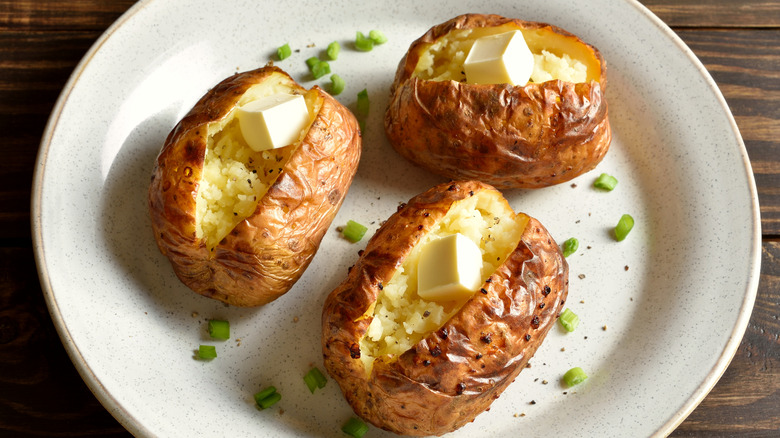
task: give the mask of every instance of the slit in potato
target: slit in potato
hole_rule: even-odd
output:
[[[520,29],[510,23],[501,26],[454,30],[423,49],[413,75],[425,80],[438,81],[452,80],[458,82],[464,82],[466,78],[462,67],[474,42],[481,37],[517,30],[522,31],[525,40],[534,57],[535,63],[530,82],[539,83],[557,79],[574,83],[599,81],[601,69],[600,62],[585,45],[573,37],[568,37],[542,28],[536,29]]]
[[[321,103],[316,92],[294,87],[283,75],[276,75],[263,83],[251,87],[239,100],[234,108],[222,119],[209,125],[207,143],[202,175],[196,197],[196,237],[204,240],[210,251],[238,224],[255,212],[258,202],[276,180],[304,137],[319,110]],[[250,148],[243,138],[235,111],[239,107],[259,98],[280,93],[293,94],[303,94],[310,116],[309,121],[294,144],[280,148],[257,152]]]
[[[414,247],[387,284],[383,286],[375,304],[365,316],[372,318],[369,328],[360,343],[362,359],[367,373],[370,373],[374,359],[383,355],[398,356],[409,349],[430,333],[438,329],[457,312],[468,301],[438,303],[420,298],[417,293],[417,266],[422,248],[432,240],[458,233],[462,234],[478,245],[482,253],[482,282],[486,281],[517,246],[529,219],[525,214],[517,214],[492,191],[482,191],[453,205],[444,217]]]

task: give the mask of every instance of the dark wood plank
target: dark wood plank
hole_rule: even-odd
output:
[[[740,28],[753,27],[775,27],[780,26],[780,2],[769,0],[710,0],[706,1],[676,0],[639,0],[671,27],[736,27]]]
[[[771,241],[763,244],[762,263],[763,267],[756,304],[743,340],[729,367],[719,382],[701,404],[678,428],[671,437],[702,437],[725,436],[756,437],[777,436],[780,432],[780,358],[780,252],[780,241]]]
[[[96,31],[80,32],[0,32],[0,125],[4,156],[0,172],[0,222],[0,239],[30,238],[30,202],[32,175],[40,141],[50,113],[62,89],[78,62],[100,34]]]
[[[780,236],[780,30],[679,30],[678,34],[700,59],[713,77],[724,95],[738,125],[749,155],[755,176],[761,209],[762,231],[764,235]]]
[[[0,30],[59,30],[63,29],[74,30],[103,30],[115,21],[119,16],[136,3],[136,0],[79,0],[57,1],[23,0],[0,0]]]
[[[37,276],[32,250],[28,248],[0,248],[0,377],[0,436],[27,437],[54,436],[73,437],[82,436],[127,437],[128,433],[100,404],[83,382],[70,361],[60,341],[46,307]]]

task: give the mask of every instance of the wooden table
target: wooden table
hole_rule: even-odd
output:
[[[61,344],[46,308],[35,268],[30,229],[30,183],[40,139],[51,109],[72,70],[99,35],[135,1],[129,0],[0,0],[0,149],[5,156],[0,167],[0,281],[0,436],[125,436],[129,435],[92,395],[75,370]],[[642,2],[672,27],[704,63],[720,87],[738,123],[753,166],[761,205],[763,240],[762,267],[757,299],[747,332],[728,370],[699,407],[684,421],[671,436],[780,436],[780,1],[758,0],[647,0]]]

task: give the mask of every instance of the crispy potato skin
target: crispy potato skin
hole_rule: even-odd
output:
[[[323,236],[342,203],[356,171],[361,151],[361,140],[357,122],[351,112],[326,93],[315,87],[324,103],[304,139],[250,217],[239,223],[210,253],[203,239],[196,239],[195,223],[196,197],[205,157],[207,125],[226,116],[239,99],[250,87],[263,81],[273,74],[284,74],[301,93],[306,91],[277,67],[265,67],[231,76],[211,89],[175,127],[169,135],[157,159],[149,191],[149,205],[154,233],[160,251],[169,258],[177,276],[195,292],[236,306],[257,306],[270,302],[288,291],[302,274],[311,261]]]
[[[452,179],[477,179],[499,188],[540,188],[564,182],[592,169],[600,162],[608,150],[611,136],[605,92],[606,88],[606,65],[599,51],[566,31],[549,24],[506,18],[495,15],[466,14],[435,26],[413,43],[399,64],[391,90],[391,96],[384,120],[386,135],[396,151],[410,161],[430,171]],[[457,29],[499,26],[510,23],[520,29],[541,29],[567,36],[586,46],[596,54],[601,66],[600,81],[575,84],[558,80],[517,86],[502,84],[477,85],[450,81],[435,82],[412,76],[424,46]]]
[[[378,427],[405,435],[440,435],[454,430],[469,422],[486,409],[517,376],[535,352],[559,315],[568,292],[568,266],[556,242],[536,219],[531,218],[515,250],[482,287],[487,293],[477,293],[444,325],[394,360],[387,356],[377,358],[370,375],[366,375],[360,355],[359,342],[366,332],[372,318],[361,318],[376,300],[382,284],[386,284],[414,246],[436,221],[445,215],[453,203],[479,191],[495,189],[479,181],[445,183],[437,186],[414,198],[390,218],[376,233],[344,282],[329,295],[324,306],[322,320],[322,344],[325,368],[340,386],[347,400],[357,414]]]

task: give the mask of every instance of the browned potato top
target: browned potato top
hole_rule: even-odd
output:
[[[466,14],[435,26],[414,42],[399,64],[391,90],[391,97],[385,116],[385,132],[394,149],[408,160],[430,171],[452,179],[477,179],[499,188],[537,188],[562,183],[594,168],[607,152],[611,139],[606,99],[606,63],[598,50],[563,29],[544,23],[531,22],[492,15]],[[578,83],[556,79],[513,86],[508,84],[467,84],[461,66],[476,37],[513,30],[522,31],[532,52],[546,50],[559,57],[568,56],[586,69],[584,80]]]
[[[499,192],[483,183],[471,181],[441,184],[415,197],[390,218],[375,234],[343,283],[328,296],[323,311],[323,351],[326,368],[338,383],[356,413],[379,427],[402,434],[415,435],[440,434],[454,430],[471,421],[491,403],[518,374],[539,346],[560,312],[567,294],[568,266],[557,244],[538,221],[524,214],[514,214]],[[441,229],[451,211],[477,197],[476,204],[483,217],[511,222],[520,227],[495,268],[484,270],[485,283],[466,303],[454,303],[451,316],[425,334],[407,350],[366,358],[372,352],[366,339],[370,334],[372,322],[381,316],[376,313],[383,295],[409,257],[413,257],[417,245],[431,233]],[[488,242],[491,238],[489,232],[481,238]]]
[[[358,124],[351,112],[317,86],[307,91],[277,67],[265,67],[230,76],[210,90],[175,127],[169,135],[157,159],[149,191],[149,204],[153,226],[159,249],[169,258],[178,277],[197,293],[239,306],[255,306],[267,303],[289,290],[310,263],[323,236],[342,203],[356,171],[361,151],[361,144]],[[244,144],[234,115],[236,108],[260,96],[276,93],[300,94],[304,96],[310,115],[309,124],[294,144],[270,151],[256,152]]]

